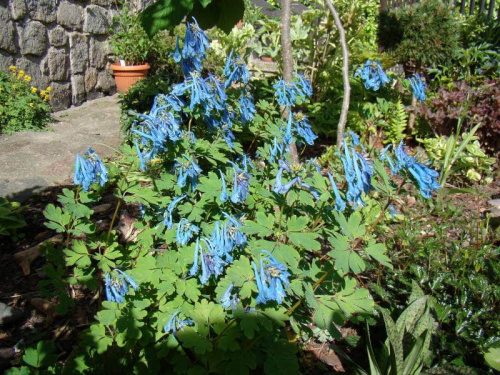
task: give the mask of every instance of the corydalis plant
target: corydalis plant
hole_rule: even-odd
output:
[[[423,81],[419,74],[415,74],[407,80],[409,81],[413,92],[413,97],[419,101],[420,102],[424,102],[426,98],[426,85]]]
[[[363,81],[366,89],[377,91],[382,87],[383,87],[390,82],[390,80],[385,73],[383,69],[379,60],[373,61],[369,59],[365,63],[362,67],[359,67],[356,71],[354,75],[356,77],[360,77]]]
[[[137,290],[138,284],[128,275],[124,272],[118,269],[114,269],[107,273],[105,277],[105,287],[106,299],[111,302],[123,303],[125,300],[125,296],[129,291],[130,289]]]
[[[88,148],[83,157],[77,154],[74,168],[75,170],[73,180],[76,185],[81,185],[84,191],[89,191],[91,184],[98,182],[100,186],[104,186],[108,180],[108,171],[107,169],[97,154],[92,148]]]

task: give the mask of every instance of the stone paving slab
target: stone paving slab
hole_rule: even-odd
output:
[[[41,191],[46,187],[61,184],[70,183],[73,171],[73,166],[76,153],[82,153],[89,147],[94,148],[101,158],[109,156],[115,152],[110,148],[116,148],[121,144],[120,131],[120,112],[117,95],[110,97],[106,97],[87,102],[81,106],[54,113],[54,123],[50,124],[47,131],[39,132],[22,132],[11,135],[0,135],[0,196],[16,201],[23,201],[29,198],[33,193]]]

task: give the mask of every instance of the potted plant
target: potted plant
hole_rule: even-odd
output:
[[[153,42],[148,36],[138,21],[138,16],[125,4],[123,4],[120,11],[113,19],[110,42],[114,54],[119,60],[118,62],[111,64],[110,68],[112,69],[118,91],[125,94],[131,86],[139,80],[146,77],[150,66],[147,62],[147,58],[153,48]]]

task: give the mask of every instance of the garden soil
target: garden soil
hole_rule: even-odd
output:
[[[47,131],[37,132],[22,132],[9,135],[0,135],[0,196],[10,200],[23,202],[34,194],[49,187],[70,182],[76,153],[84,153],[88,147],[93,147],[101,158],[112,155],[114,151],[121,143],[120,134],[120,110],[117,95],[110,97],[106,97],[87,102],[81,106],[54,113],[53,117],[54,122],[49,125]]]

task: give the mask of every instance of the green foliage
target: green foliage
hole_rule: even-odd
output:
[[[0,196],[0,236],[4,236],[11,235],[16,229],[24,227],[26,224],[20,216],[20,205],[14,202],[10,202],[6,199]]]
[[[423,146],[431,161],[434,168],[443,171],[449,171],[448,175],[452,178],[454,182],[471,183],[488,183],[492,181],[489,175],[492,167],[495,163],[496,159],[488,157],[482,149],[477,136],[469,136],[469,133],[463,133],[457,142],[454,135],[449,138],[443,136],[439,136],[434,138],[416,139],[423,144]],[[454,151],[451,149],[459,146],[463,146]]]
[[[498,310],[500,273],[498,262],[500,255],[498,247],[492,244],[492,237],[488,222],[479,218],[475,210],[456,208],[449,196],[440,204],[433,208],[426,208],[419,204],[410,208],[402,207],[403,221],[390,225],[389,234],[386,244],[392,251],[391,258],[394,268],[378,275],[375,283],[371,284],[376,300],[394,312],[398,311],[411,291],[413,280],[418,280],[420,286],[429,296],[435,311],[435,318],[439,326],[432,341],[432,367],[457,373],[470,367],[469,373],[479,372],[486,369],[482,354],[487,352],[490,348],[498,347],[500,340],[500,325],[494,311]],[[471,198],[464,196],[463,201]]]
[[[111,28],[111,33],[110,44],[115,55],[120,59],[125,61],[127,65],[139,65],[148,62],[148,57],[152,52],[154,47],[154,43],[148,36],[139,22],[137,14],[130,8],[126,2],[122,2],[120,11],[114,16]]]
[[[228,34],[235,24],[243,18],[244,10],[244,0],[160,0],[148,6],[145,10],[141,12],[139,19],[144,29],[150,37],[154,36],[159,30],[173,30],[186,16],[189,20],[193,16],[204,30],[216,26]]]
[[[379,43],[394,54],[399,61],[408,64],[416,64],[417,70],[424,66],[433,66],[446,61],[458,49],[459,33],[459,24],[449,6],[438,0],[425,0],[414,5],[398,8],[381,14],[380,26],[378,35]]]
[[[10,74],[0,71],[0,133],[10,134],[18,131],[35,130],[43,130],[51,119],[51,109],[47,102],[49,98],[50,86],[41,92],[35,87],[30,85],[31,77],[25,74],[23,70],[19,70],[14,66],[10,66]]]

